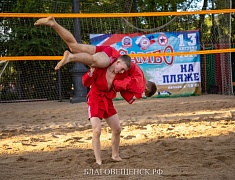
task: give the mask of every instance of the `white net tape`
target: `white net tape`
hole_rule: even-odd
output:
[[[5,63],[6,62],[6,63],[3,68],[4,69],[0,70],[0,77],[1,77],[7,66],[9,62],[9,61],[0,61],[0,64]]]

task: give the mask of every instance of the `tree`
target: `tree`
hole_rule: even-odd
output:
[[[3,28],[2,34],[5,35],[0,38],[1,44],[1,54],[4,56],[27,56],[40,55],[44,56],[55,55],[62,55],[63,52],[67,47],[64,42],[60,39],[56,33],[49,28],[43,27],[34,27],[35,18],[5,18],[0,20],[0,22]],[[58,98],[57,93],[58,95],[57,89],[58,79],[54,70],[53,69],[57,62],[51,61],[39,61],[35,59],[37,61],[15,61],[10,64],[11,71],[5,71],[9,73],[4,73],[0,83],[7,88],[9,83],[17,81],[17,95],[19,99],[51,98],[54,99]],[[63,13],[72,11],[72,4],[67,2],[58,0],[53,2],[49,1],[27,0],[6,0],[1,2],[0,7],[3,12],[25,13],[46,12],[61,12]],[[65,94],[64,96],[68,96],[68,91],[70,91],[72,79],[67,77],[70,75],[68,68],[71,66],[67,66],[61,70],[64,84],[62,87]],[[70,22],[70,26],[67,26],[68,30],[74,28]],[[5,93],[2,97],[7,97]]]

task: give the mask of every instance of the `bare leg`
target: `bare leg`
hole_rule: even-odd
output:
[[[117,114],[114,115],[106,119],[106,121],[112,130],[112,159],[116,161],[120,161],[122,160],[120,156],[119,155],[120,136],[121,130],[121,126],[119,120],[119,118]]]
[[[82,44],[77,43],[77,42],[73,35],[66,29],[60,25],[55,21],[54,17],[51,16],[46,18],[42,18],[36,21],[34,24],[36,26],[42,25],[43,26],[48,26],[54,29],[69,47],[70,49],[74,54],[79,53],[73,56],[66,51],[64,54],[64,56],[60,62],[59,62],[55,68],[55,70],[56,70],[60,69],[63,65],[69,62],[78,62],[88,66],[93,67],[104,68],[110,65],[110,60],[106,53],[102,52],[95,53],[96,51],[96,47],[92,45]]]
[[[71,52],[76,53],[82,52],[87,53],[92,55],[95,54],[96,49],[95,46],[91,45],[83,44],[79,44],[76,40],[74,36],[66,29],[60,25],[55,21],[54,17],[50,16],[46,18],[42,18],[36,21],[34,24],[36,26],[42,25],[43,26],[48,26],[54,29],[63,40],[69,47],[71,51]]]
[[[61,61],[56,65],[55,70],[57,70],[61,68],[64,65],[70,62],[78,62],[91,67],[105,68],[106,67],[110,64],[110,61],[106,53],[102,52],[96,53],[95,55],[91,55],[87,53],[81,53],[73,54],[68,51],[65,51],[63,55],[63,57]]]
[[[97,164],[100,165],[102,164],[101,155],[101,147],[100,143],[101,127],[101,123],[99,118],[95,117],[91,118],[90,121],[92,126],[93,132],[92,140],[92,144]]]
[[[62,60],[58,63],[57,64],[55,68],[55,70],[58,70],[59,69],[64,65],[70,62],[79,62],[84,64],[85,65],[89,65],[91,66],[93,61],[94,61],[93,57],[90,54],[84,53],[73,54],[68,51],[65,51],[63,55],[63,56]]]

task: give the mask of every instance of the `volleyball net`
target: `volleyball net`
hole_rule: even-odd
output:
[[[115,4],[99,4],[80,3],[80,13],[72,13],[73,6],[72,3],[58,1],[47,1],[45,0],[28,2],[20,1],[16,4],[7,2],[0,4],[0,33],[1,37],[0,52],[0,102],[7,102],[13,100],[35,99],[40,100],[45,100],[67,99],[71,97],[74,92],[72,78],[73,74],[74,64],[66,64],[59,72],[54,71],[54,67],[61,58],[64,51],[68,48],[58,35],[51,28],[43,26],[34,27],[34,22],[38,19],[43,17],[54,16],[57,22],[74,34],[77,34],[76,22],[79,22],[81,28],[79,36],[81,43],[87,44],[91,44],[91,37],[102,37],[97,35],[105,35],[124,34],[129,37],[133,37],[133,34],[140,37],[157,33],[159,34],[169,32],[176,36],[179,41],[183,40],[179,32],[194,31],[198,31],[198,48],[191,49],[187,51],[182,46],[181,51],[162,51],[143,53],[128,53],[136,61],[142,60],[149,61],[153,59],[161,60],[165,57],[174,57],[178,56],[185,57],[200,55],[200,73],[201,79],[200,88],[202,93],[211,93],[214,87],[218,93],[226,95],[233,95],[233,73],[233,65],[234,63],[231,57],[235,51],[233,43],[235,39],[232,34],[231,24],[234,20],[231,15],[235,13],[235,9],[231,9],[231,1],[227,0],[217,6],[217,10],[205,10],[189,11],[186,4],[182,5],[182,11],[176,12],[132,12],[136,7],[129,1],[121,1]]]

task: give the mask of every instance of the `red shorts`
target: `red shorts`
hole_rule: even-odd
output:
[[[105,52],[110,58],[112,55],[112,47],[110,46],[96,46],[96,52]]]
[[[88,115],[89,119],[93,117],[97,117],[101,119],[106,118],[108,118],[116,114],[117,112],[114,107],[112,100],[113,99],[106,99],[107,104],[102,100],[98,100],[98,102],[93,103],[88,103]],[[89,102],[89,98],[88,101]]]
[[[109,46],[96,46],[96,52],[105,52],[108,56],[110,60],[111,65],[117,58],[118,57],[114,57],[117,56],[119,57],[120,55],[119,54],[113,47]]]

